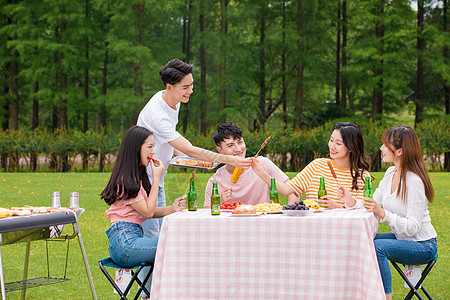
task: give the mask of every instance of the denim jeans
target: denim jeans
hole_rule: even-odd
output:
[[[144,232],[144,237],[159,237],[159,233],[160,231],[163,218],[153,218],[147,220],[142,223],[142,227]],[[157,207],[165,207],[166,205],[165,198],[165,194],[164,187],[159,187],[158,192]],[[150,270],[150,267],[144,267],[139,274],[138,277],[142,282]],[[151,289],[152,274],[146,284],[147,291],[150,291]],[[147,297],[143,291],[140,296]]]
[[[392,293],[392,280],[389,262],[389,259],[402,264],[413,265],[419,265],[426,264],[432,260],[437,254],[437,242],[436,238],[418,242],[414,241],[397,240],[393,233],[377,233],[374,242],[376,253],[384,288],[386,294]]]
[[[106,232],[109,240],[109,245],[108,250],[113,261],[119,265],[125,267],[133,267],[144,261],[149,262],[154,262],[158,242],[158,238],[147,238],[143,237],[143,232],[141,226],[135,223],[123,222],[114,223]]]

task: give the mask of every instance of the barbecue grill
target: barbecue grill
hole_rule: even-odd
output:
[[[78,221],[78,217],[84,212],[83,208],[72,211],[55,213],[35,214],[28,216],[17,216],[0,219],[0,271],[1,291],[2,299],[6,300],[6,292],[17,290],[22,290],[21,299],[25,299],[26,288],[28,288],[62,282],[69,280],[65,276],[61,278],[46,276],[47,277],[28,278],[28,270],[31,241],[42,240],[69,240],[77,237],[79,242],[87,276],[89,281],[92,297],[93,299],[97,299],[95,290],[89,266],[83,242]],[[13,244],[26,241],[26,247],[23,280],[13,282],[5,283],[4,278],[1,250],[3,245]],[[71,223],[73,230],[72,235],[62,235],[61,233],[63,226]],[[66,268],[67,266],[67,255],[66,257]]]

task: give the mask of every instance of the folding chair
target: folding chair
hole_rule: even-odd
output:
[[[120,300],[127,300],[126,296],[129,292],[134,282],[138,283],[139,287],[138,291],[133,299],[135,300],[139,298],[142,290],[146,293],[149,298],[150,293],[145,287],[145,285],[149,279],[151,274],[153,270],[153,263],[143,262],[136,266],[130,268],[126,268],[118,265],[109,257],[99,261],[99,265],[101,270],[111,284],[121,297]],[[123,292],[122,291],[111,277],[104,267],[110,267],[116,269],[120,269],[124,270],[129,269],[131,270],[132,277],[129,283]],[[150,270],[144,280],[141,282],[138,276],[143,267],[150,267]]]
[[[414,286],[406,276],[402,270],[397,264],[397,263],[391,260],[391,263],[403,279],[405,282],[410,288],[408,295],[403,299],[407,300],[412,299],[413,295],[416,295],[417,299],[424,300],[418,292],[419,287],[421,289],[428,299],[432,300],[433,299],[429,293],[426,290],[422,284],[428,274],[436,263],[438,257],[438,253],[436,255],[431,262],[429,262],[423,271],[420,278],[415,286]]]

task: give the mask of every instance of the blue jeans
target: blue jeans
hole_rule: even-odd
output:
[[[109,245],[108,250],[113,261],[117,264],[124,267],[133,267],[144,261],[149,262],[154,262],[158,242],[158,238],[147,238],[143,237],[143,232],[141,226],[135,223],[123,222],[114,223],[106,232],[109,240]]]
[[[376,253],[384,288],[386,294],[392,293],[392,280],[389,262],[388,260],[392,260],[399,263],[409,265],[419,265],[426,264],[432,260],[437,254],[437,242],[436,238],[418,242],[414,241],[397,240],[393,233],[377,233],[374,242]]]
[[[163,218],[151,218],[153,219],[148,219],[142,223],[142,227],[144,232],[144,237],[154,238],[154,237],[158,238],[162,223]],[[158,192],[157,207],[165,207],[166,205],[165,198],[165,194],[164,187],[159,187]],[[142,282],[150,270],[150,267],[144,267],[139,274],[138,277]],[[146,284],[147,291],[150,291],[151,289],[152,274]],[[146,295],[143,291],[140,296],[146,297]]]

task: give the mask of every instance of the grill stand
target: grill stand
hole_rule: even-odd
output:
[[[43,227],[37,226],[36,224],[24,226],[24,230],[18,230],[14,232],[10,232],[6,229],[1,228],[0,235],[0,273],[1,295],[3,300],[6,300],[6,291],[22,290],[21,295],[21,299],[25,299],[27,288],[40,286],[63,282],[70,280],[66,278],[43,277],[40,277],[28,279],[28,272],[31,240],[40,240],[50,238],[50,229],[48,225],[52,226],[61,225],[61,224],[48,224],[44,223],[48,226]],[[26,247],[24,267],[23,280],[7,283],[4,282],[4,276],[1,249],[2,244],[6,244],[18,243],[19,242],[26,242]],[[83,258],[85,269],[88,279],[93,299],[97,300],[97,296],[95,290],[84,246],[78,221],[78,217],[85,209],[81,209],[76,213],[74,212],[69,221],[65,220],[61,223],[64,224],[72,224],[72,226],[74,231],[72,235],[68,236],[52,238],[51,240],[62,240],[71,239],[78,237],[79,243]],[[50,220],[45,220],[45,217],[41,216],[39,217],[44,219],[44,221],[51,222]],[[6,235],[6,239],[4,239],[4,235]],[[30,219],[22,219],[25,220],[32,220]]]

